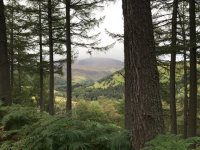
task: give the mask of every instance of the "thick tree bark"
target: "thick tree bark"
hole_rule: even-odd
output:
[[[11,104],[12,103],[11,98],[10,78],[10,73],[8,55],[7,43],[6,32],[6,27],[4,11],[4,7],[3,0],[0,0],[0,100],[1,100],[7,105]]]
[[[71,51],[71,39],[70,22],[70,6],[71,0],[66,0],[66,39],[67,55],[67,96],[66,111],[69,112],[71,111],[72,107],[72,71],[71,67],[72,59],[71,61],[72,56]]]
[[[190,24],[190,95],[189,106],[188,123],[188,137],[192,137],[196,136],[197,120],[197,67],[196,50],[196,25],[195,0],[189,0],[189,4]]]
[[[177,23],[178,5],[178,0],[174,0],[173,5],[172,23],[172,44],[171,42],[172,50],[171,54],[170,71],[170,105],[171,127],[171,133],[173,134],[177,134],[177,123],[176,106],[176,86],[175,88],[176,82],[175,76],[176,66],[176,50],[175,48],[177,40]]]
[[[125,102],[127,107],[129,105],[130,110],[126,110],[128,115],[126,121],[131,121],[124,124],[131,124],[132,140],[132,145],[134,150],[138,150],[142,148],[146,142],[152,139],[158,134],[163,132],[164,125],[162,109],[159,91],[159,77],[157,67],[155,52],[155,46],[153,34],[152,16],[151,15],[150,0],[123,0],[124,25],[125,37],[125,41],[124,45],[125,51]]]
[[[39,37],[40,53],[40,111],[44,111],[44,100],[43,93],[44,89],[43,82],[43,55],[42,40],[42,18],[41,5],[41,1],[39,1]]]
[[[49,49],[50,65],[50,83],[49,98],[49,114],[52,115],[54,114],[54,61],[53,54],[54,56],[53,51],[53,44],[52,29],[52,7],[51,0],[48,0],[48,16],[49,32]]]
[[[133,123],[133,119],[130,118],[132,118],[131,115],[131,109],[130,100],[126,100],[128,97],[126,99],[126,94],[125,95],[125,107],[124,106],[125,112],[125,129],[131,131],[134,124]],[[126,92],[125,90],[124,93],[127,93]],[[126,89],[127,88],[123,89],[126,90]]]

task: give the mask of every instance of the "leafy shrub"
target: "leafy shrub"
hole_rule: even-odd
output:
[[[0,144],[0,149],[3,150],[11,150],[12,142],[11,141],[7,141],[2,144]]]
[[[83,121],[67,119],[64,117],[53,117],[45,120],[41,120],[41,121],[26,129],[25,136],[22,140],[18,142],[14,145],[14,149],[19,150],[17,149],[30,150],[38,150],[42,149],[49,150],[119,150],[129,150],[129,144],[127,134],[121,129],[115,126],[107,124],[102,124],[95,122],[87,121]]]
[[[104,112],[103,111],[103,110],[98,101],[87,102],[85,101],[79,101],[76,106],[74,110],[74,116],[78,118],[76,119],[83,120],[90,120],[100,122],[107,122],[107,120]]]
[[[1,125],[1,121],[3,117],[7,114],[7,111],[5,110],[0,109],[0,123]]]
[[[123,133],[118,134],[120,133],[114,133],[111,137],[111,150],[130,150],[130,141],[129,134],[126,132],[121,132]]]
[[[3,124],[8,131],[4,131],[0,132],[0,150],[21,150],[19,149],[27,150],[128,150],[130,149],[128,133],[121,128],[113,124],[108,124],[95,122],[90,119],[86,121],[72,117],[68,116],[50,116],[42,113],[32,108],[16,106],[6,107],[8,114],[3,117]],[[93,103],[92,108],[98,108],[99,106]],[[99,119],[103,116],[99,115]]]
[[[2,118],[0,118],[1,119],[7,114],[14,112],[21,111],[27,111],[25,112],[34,111],[38,110],[33,107],[25,107],[24,105],[24,107],[20,105],[14,105],[14,104],[11,106],[4,106],[0,107],[0,112],[2,112]]]
[[[5,130],[14,130],[19,129],[25,125],[30,124],[38,120],[39,118],[38,114],[34,108],[30,107],[25,107],[23,108],[19,106],[16,106],[11,109],[10,107],[5,107],[9,110],[6,111],[10,112],[2,118],[2,125],[3,125]]]
[[[23,126],[27,124],[29,124],[32,119],[31,117],[30,119],[28,115],[27,117],[25,112],[18,112],[16,113],[12,113],[7,115],[3,118],[2,123],[4,127],[5,130],[18,129]]]
[[[191,145],[196,144],[200,142],[200,138],[198,137],[186,139],[184,139],[180,136],[172,135],[158,135],[156,138],[146,144],[146,147],[142,150],[188,150],[188,149]]]
[[[121,123],[123,119],[122,120],[122,115],[120,114],[119,113],[117,109],[119,109],[116,107],[118,107],[115,101],[108,100],[92,101],[88,101],[80,100],[82,101],[78,101],[73,110],[73,116],[79,120],[88,120],[105,123],[113,123],[121,126],[122,123]]]

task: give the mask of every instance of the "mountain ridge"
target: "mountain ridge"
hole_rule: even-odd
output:
[[[72,66],[72,73],[73,77],[72,80],[73,86],[77,85],[78,84],[93,83],[99,81],[99,80],[111,75],[112,74],[117,71],[121,70],[124,66],[122,61],[110,58],[102,58],[94,57],[92,58],[82,59],[75,62]],[[64,90],[66,86],[66,66],[63,66],[63,74],[65,75],[56,75],[55,81],[56,83],[56,89],[62,89]]]
[[[91,57],[93,58],[82,59],[75,62],[72,66],[72,73],[74,77],[73,81],[74,80],[75,81],[77,76],[78,76],[80,80],[80,76],[84,77],[81,79],[92,81],[97,81],[109,75],[110,75],[116,71],[117,71],[123,68],[124,65],[122,61],[111,58]]]
[[[123,66],[124,63],[121,61],[116,59],[110,58],[93,57],[92,57],[90,58],[82,59],[78,60],[73,64],[76,65],[91,65],[93,66],[97,65],[101,65],[116,66]]]

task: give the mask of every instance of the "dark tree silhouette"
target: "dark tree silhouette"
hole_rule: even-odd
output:
[[[171,54],[170,71],[170,101],[171,123],[171,133],[173,134],[177,134],[177,123],[176,106],[176,87],[175,89],[176,82],[175,78],[176,62],[176,49],[175,49],[177,41],[177,24],[178,6],[178,0],[174,0],[173,5],[172,23],[172,44],[171,42],[172,50]]]
[[[197,120],[197,66],[196,49],[196,17],[195,0],[189,0],[189,4],[190,24],[190,95],[189,106],[188,123],[188,137],[191,137],[196,136]]]
[[[49,112],[52,116],[54,113],[54,60],[53,45],[52,29],[52,7],[51,0],[48,0],[48,17],[49,33],[49,49],[50,65],[50,83],[49,98]]]
[[[1,100],[7,105],[8,105],[12,103],[11,98],[10,79],[9,65],[8,54],[7,44],[6,31],[6,27],[4,11],[4,5],[3,0],[1,0],[0,3],[0,100]]]

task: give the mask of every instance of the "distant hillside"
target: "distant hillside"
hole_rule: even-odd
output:
[[[87,66],[91,66],[96,67],[96,66],[100,67],[105,68],[109,67],[118,68],[123,66],[123,62],[121,62],[121,61],[109,58],[89,58],[87,59],[83,59],[76,62],[75,65]]]
[[[104,78],[89,85],[80,85],[79,87],[75,87],[74,89],[73,96],[77,98],[78,99],[95,100],[99,99],[101,97],[105,97],[111,99],[123,99],[124,95],[124,70],[120,70]]]
[[[74,90],[73,96],[78,99],[94,100],[98,99],[102,97],[110,99],[123,99],[124,97],[124,69],[120,69],[122,70],[117,71],[110,75],[104,78],[89,85],[80,85],[79,87],[75,87]],[[167,100],[169,94],[168,91],[169,84],[168,81],[169,76],[168,71],[161,67],[159,67],[160,77],[160,83],[161,87],[160,88],[161,96],[163,100]],[[177,76],[177,81],[180,81],[181,79],[181,78]]]
[[[101,79],[100,80],[85,84],[84,83],[80,84],[76,84],[73,88],[73,97],[77,99],[94,100],[98,99],[102,97],[110,99],[123,99],[124,97],[124,69],[121,69]],[[165,68],[159,66],[160,78],[160,88],[161,96],[163,100],[167,100],[168,98],[169,92],[168,94],[169,80],[169,70]],[[182,80],[181,76],[179,75],[178,74],[182,74],[182,72],[177,72],[177,82],[178,84],[182,86],[179,82],[183,81]],[[181,65],[180,68],[182,67]]]
[[[73,97],[77,99],[94,100],[103,98],[112,99],[123,99],[124,97],[124,70],[122,69],[118,71],[117,71],[110,75],[92,83],[88,84],[76,84],[73,89]],[[162,65],[158,66],[158,70],[160,75],[160,89],[161,99],[165,102],[169,103],[169,66],[167,61],[165,66]],[[184,75],[183,67],[182,63],[177,63],[176,82],[176,94],[177,102],[182,102],[184,95],[184,84],[183,73]],[[200,78],[198,75],[198,83],[200,83]],[[200,71],[200,66],[198,66],[198,71]],[[200,88],[198,88],[199,93],[200,92]]]
[[[123,62],[122,62],[118,60],[107,58],[90,58],[86,59],[80,60],[76,62],[72,65],[73,82],[76,83],[84,82],[89,81],[97,81],[109,75],[110,75],[116,71],[117,71],[123,68]]]
[[[107,58],[89,58],[87,59],[79,60],[75,62],[72,66],[72,70],[73,80],[72,79],[73,85],[77,85],[81,84],[82,85],[86,83],[92,83],[97,81],[110,75],[119,70],[123,68],[124,66],[123,62],[118,60]],[[64,91],[65,87],[66,83],[65,84],[66,78],[66,67],[62,67],[64,68],[63,70],[64,76],[62,76],[56,75],[55,78],[56,89],[59,90],[63,89]]]

